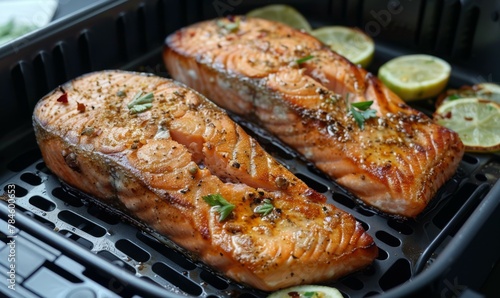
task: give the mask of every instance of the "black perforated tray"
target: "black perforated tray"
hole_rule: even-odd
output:
[[[46,168],[35,143],[30,121],[31,110],[37,100],[57,85],[88,71],[113,68],[150,72],[167,77],[161,58],[163,38],[175,29],[199,19],[217,16],[216,5],[220,1],[111,1],[97,4],[91,10],[61,20],[11,51],[0,50],[0,73],[4,94],[1,103],[13,110],[1,117],[0,154],[0,192],[4,198],[15,188],[16,233],[10,233],[5,226],[11,208],[0,202],[0,213],[5,222],[0,222],[0,270],[5,276],[8,266],[7,255],[10,236],[17,235],[19,261],[22,253],[33,255],[18,273],[17,285],[21,290],[15,293],[7,289],[6,278],[0,278],[5,285],[0,292],[9,295],[54,297],[53,289],[59,289],[58,295],[65,296],[77,293],[93,293],[97,296],[185,296],[214,297],[218,296],[263,297],[264,293],[235,284],[179,252],[166,241],[142,231],[121,215],[108,211],[85,196],[64,187]],[[415,220],[402,221],[378,214],[357,204],[349,194],[276,139],[238,117],[232,116],[245,128],[277,159],[313,188],[327,196],[330,202],[353,214],[374,238],[381,252],[372,266],[329,284],[338,288],[347,297],[387,296],[391,297],[425,296],[454,297],[468,289],[478,290],[499,258],[500,246],[500,182],[500,155],[466,154],[455,176],[444,185],[427,209]],[[347,25],[351,10],[362,9],[361,1],[314,1],[314,8],[305,1],[292,1],[312,17],[314,11],[320,12],[313,20],[320,22],[337,13],[334,8],[343,6],[344,12],[340,17]],[[372,71],[389,57],[409,52],[391,44],[386,33],[378,47]],[[469,70],[462,64],[454,68],[451,86],[477,82],[478,69]],[[456,56],[469,64],[474,46],[447,56],[452,62]],[[250,8],[239,1],[222,1],[236,12]],[[432,103],[418,102],[415,107],[428,113],[432,111]],[[248,1],[254,6],[262,4],[258,1]],[[464,5],[460,15],[467,15]],[[478,25],[485,21],[478,15]],[[443,49],[436,47],[436,55]]]

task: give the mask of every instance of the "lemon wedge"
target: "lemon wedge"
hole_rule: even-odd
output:
[[[280,290],[269,295],[268,298],[288,298],[293,297],[322,298],[343,298],[343,295],[335,288],[325,286],[315,285],[302,285],[300,286],[296,286]]]
[[[384,84],[403,99],[407,101],[434,97],[444,90],[448,82],[451,72],[451,68],[450,64],[440,58],[429,55],[420,54],[408,55],[398,57],[388,61],[379,68],[378,76]]]
[[[314,30],[310,33],[312,35],[330,47],[332,50],[345,57],[354,64],[358,64],[365,68],[369,65],[373,58],[375,49],[375,45],[373,39],[362,31],[356,28],[353,28],[341,26],[326,26]]]
[[[272,5],[265,6],[249,11],[245,16],[249,17],[261,18],[269,20],[276,21],[283,23],[300,30],[301,29],[309,32],[312,30],[311,26],[305,17],[298,11],[294,8],[288,5],[280,4],[274,4]]]
[[[463,98],[452,100],[445,102],[437,108],[434,115],[434,119],[441,125],[453,130],[458,133],[468,152],[490,152],[500,150],[500,104],[492,101],[475,97],[473,98]]]

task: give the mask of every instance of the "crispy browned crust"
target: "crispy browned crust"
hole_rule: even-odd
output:
[[[326,203],[324,196],[311,189],[270,156],[220,109],[196,92],[167,79],[128,72],[108,71],[94,73],[75,79],[41,99],[34,110],[33,121],[36,135],[45,163],[61,180],[115,208],[120,209],[173,241],[210,266],[238,282],[266,291],[270,291],[293,285],[329,281],[370,264],[377,255],[377,248],[372,239],[352,216]],[[220,194],[236,207],[225,220],[219,221],[219,214],[211,209],[203,197],[211,194]],[[138,114],[131,114],[127,104],[138,90],[154,93],[154,101],[150,109]],[[267,198],[275,208],[265,216],[254,211],[262,202]]]
[[[313,162],[319,168],[366,203],[386,213],[407,217],[415,217],[422,212],[441,186],[455,173],[464,151],[463,144],[456,133],[435,123],[424,114],[411,108],[379,81],[376,77],[338,55],[311,36],[278,23],[257,19],[249,19],[241,17],[238,30],[229,32],[219,25],[221,20],[205,21],[179,30],[167,38],[164,53],[164,60],[168,70],[174,78],[201,92],[220,106],[253,119]],[[355,120],[350,109],[350,103],[373,100],[371,108],[376,110],[376,117],[365,120],[362,128]],[[309,55],[313,58],[297,66],[296,61]]]

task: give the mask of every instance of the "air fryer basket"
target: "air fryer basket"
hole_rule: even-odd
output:
[[[64,297],[74,295],[91,295],[95,297],[180,296],[217,297],[265,297],[265,293],[237,284],[187,256],[172,243],[123,215],[109,209],[83,194],[62,184],[46,167],[34,140],[30,119],[33,106],[39,98],[58,85],[83,73],[95,70],[116,68],[154,73],[168,77],[160,58],[164,38],[175,29],[199,20],[230,14],[243,13],[268,1],[217,0],[213,1],[122,1],[97,2],[88,9],[59,20],[36,34],[0,50],[0,83],[5,95],[1,98],[4,111],[10,111],[1,118],[0,151],[0,194],[5,201],[15,196],[15,205],[0,202],[0,267],[4,275],[8,270],[9,242],[15,238],[17,262],[16,293],[7,288],[9,275],[1,281],[0,294],[23,297]],[[347,297],[385,296],[390,297],[426,296],[455,297],[467,289],[478,289],[500,256],[500,209],[500,154],[466,154],[453,178],[444,185],[426,210],[414,220],[403,220],[379,214],[356,203],[354,198],[293,151],[258,127],[236,116],[231,115],[277,159],[311,187],[326,195],[330,202],[354,215],[374,238],[381,251],[374,263],[366,269],[327,284],[337,288]],[[415,49],[444,57],[453,64],[451,87],[492,80],[500,75],[500,65],[486,62],[491,52],[492,41],[477,32],[493,23],[499,37],[498,8],[484,1],[423,1],[419,4],[409,1],[314,1],[314,5],[299,0],[286,2],[298,7],[315,25],[334,23],[362,27],[366,31],[380,29],[376,37],[377,49],[371,72],[390,57],[411,52]],[[416,108],[431,114],[432,102],[415,102]]]

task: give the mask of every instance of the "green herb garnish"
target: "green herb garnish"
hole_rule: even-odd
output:
[[[296,63],[300,65],[301,64],[306,62],[314,58],[314,56],[313,55],[309,55],[307,56],[296,60]]]
[[[272,211],[274,208],[274,207],[270,199],[264,199],[262,204],[256,207],[254,210],[255,213],[259,213],[265,216],[272,212]]]
[[[460,96],[456,94],[453,94],[449,96],[448,99],[451,100],[455,100],[461,98]]]
[[[142,91],[139,91],[134,97],[130,103],[127,106],[132,114],[144,112],[152,107],[152,103],[154,99],[154,93],[150,92],[144,95]]]
[[[229,32],[234,32],[238,30],[240,25],[240,20],[238,19],[235,21],[230,20],[224,21],[220,19],[217,22],[217,26],[218,26],[228,31]]]
[[[370,109],[370,107],[373,103],[373,101],[366,101],[362,102],[358,102],[352,103],[350,105],[350,112],[361,129],[364,129],[364,123],[367,119],[376,117],[376,110],[372,109]]]
[[[211,206],[212,206],[212,210],[219,213],[219,222],[220,222],[226,219],[235,207],[236,206],[232,204],[227,201],[227,200],[223,198],[221,194],[211,194],[209,195],[201,197]]]

